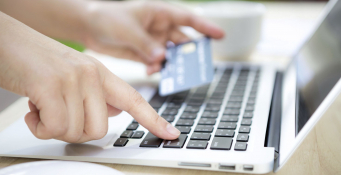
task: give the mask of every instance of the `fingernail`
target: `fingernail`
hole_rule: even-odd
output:
[[[152,59],[155,60],[162,58],[164,55],[164,49],[162,48],[156,48],[154,49],[153,50],[152,55]]]
[[[180,131],[170,124],[168,123],[166,128],[167,130],[171,135],[178,136],[180,135]]]

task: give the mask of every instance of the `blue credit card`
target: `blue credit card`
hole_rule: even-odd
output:
[[[205,38],[200,39],[167,48],[166,56],[166,60],[161,72],[162,77],[159,86],[159,93],[161,96],[165,96],[190,89],[190,88],[203,85],[209,83],[213,80],[214,72],[212,61],[210,42],[210,39],[205,37]]]

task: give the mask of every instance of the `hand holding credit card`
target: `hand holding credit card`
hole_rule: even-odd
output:
[[[213,79],[214,71],[211,55],[210,38],[203,38],[201,39],[185,43],[167,48],[166,57],[166,61],[161,71],[161,75],[162,77],[159,86],[160,89],[159,92],[161,96],[164,96],[187,90],[193,87],[199,86],[210,83]]]

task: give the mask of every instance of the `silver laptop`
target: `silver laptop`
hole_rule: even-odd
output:
[[[182,134],[177,140],[162,140],[151,134],[125,112],[114,118],[109,118],[109,130],[107,135],[102,139],[81,144],[70,144],[55,140],[39,140],[32,135],[22,118],[0,133],[0,156],[40,158],[113,163],[218,171],[252,173],[266,173],[272,171],[277,171],[283,166],[341,91],[340,79],[341,75],[341,1],[330,1],[315,31],[297,53],[286,69],[282,71],[278,70],[275,65],[265,64],[227,63],[216,63],[214,82],[210,84],[166,97],[160,97],[153,85],[149,86],[138,87],[139,92],[145,97],[159,114],[179,129]]]

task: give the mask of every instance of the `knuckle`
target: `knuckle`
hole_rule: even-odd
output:
[[[85,62],[81,64],[80,65],[82,73],[83,74],[88,78],[91,79],[97,79],[99,76],[99,71],[97,66],[94,62],[88,61]]]
[[[81,130],[77,130],[79,131],[75,131],[69,134],[65,137],[65,140],[70,143],[78,143],[81,138],[83,134],[83,131]]]
[[[130,106],[131,104],[130,108],[131,110],[131,108],[141,106],[139,105],[143,104],[144,100],[140,93],[136,90],[134,88],[130,94]]]
[[[78,74],[77,76],[77,71],[74,69],[70,68],[68,69],[67,69],[64,71],[63,80],[70,84],[75,84],[77,82]]]
[[[58,73],[49,73],[46,75],[46,79],[45,77],[40,84],[37,84],[37,86],[41,87],[45,87],[40,85],[44,84],[49,85],[53,85],[60,84],[61,80],[61,78]]]
[[[151,121],[152,121],[154,125],[156,125],[161,121],[158,121],[162,118],[158,115],[155,115],[157,116],[153,117]]]
[[[48,132],[55,137],[62,136],[66,134],[68,130],[68,128],[64,125],[59,125],[55,123],[51,123],[51,124],[46,125],[47,129]]]
[[[52,135],[46,135],[48,134],[40,131],[39,131],[34,134],[36,138],[44,140],[47,139],[52,139],[53,138]]]
[[[90,137],[91,138],[94,140],[97,140],[103,138],[107,133],[107,128],[103,128],[105,129],[94,130],[96,131],[91,132]]]

